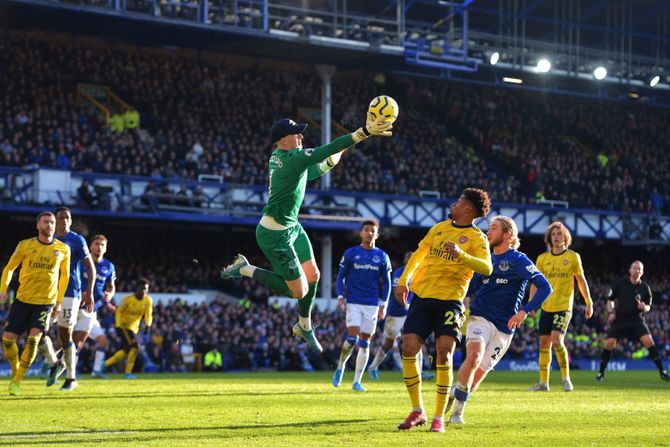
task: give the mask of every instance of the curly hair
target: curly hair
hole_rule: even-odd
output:
[[[570,232],[566,226],[560,221],[555,221],[548,226],[545,232],[544,239],[545,243],[550,250],[552,247],[551,234],[554,229],[557,228],[560,230],[564,238],[566,248],[570,247],[572,243],[572,237]]]
[[[473,204],[477,212],[477,217],[485,217],[488,215],[491,204],[490,198],[487,192],[481,189],[473,188],[466,188],[463,192],[463,197]]]

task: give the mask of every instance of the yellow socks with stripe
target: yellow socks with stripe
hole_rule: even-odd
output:
[[[434,418],[442,418],[445,412],[447,400],[451,388],[453,377],[452,368],[452,364],[436,364],[436,404]]]
[[[131,348],[128,354],[128,358],[127,363],[125,369],[125,373],[128,374],[132,373],[136,358],[138,354],[138,349],[136,348]]]
[[[105,367],[108,367],[119,361],[127,357],[126,351],[121,350],[119,351],[118,351],[111,357],[105,361]]]
[[[3,337],[2,342],[4,353],[11,367],[13,377],[16,373],[19,366],[19,350],[15,340],[7,339]]]
[[[549,378],[549,374],[551,362],[551,349],[543,349],[541,348],[539,352],[539,361],[540,383],[548,383]]]
[[[38,349],[37,347],[41,334],[36,336],[29,336],[27,339],[26,344],[20,358],[19,366],[11,382],[18,384],[22,379],[25,374],[29,369],[36,357]]]
[[[414,411],[423,411],[424,408],[421,389],[421,377],[416,356],[411,356],[409,357],[403,356],[402,360],[403,374],[403,378],[411,400]]]
[[[564,345],[559,345],[554,347],[555,354],[561,371],[562,377],[564,381],[570,378],[569,360],[568,355],[567,349]]]

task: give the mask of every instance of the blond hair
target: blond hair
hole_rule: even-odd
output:
[[[510,234],[510,244],[512,248],[517,249],[520,245],[521,240],[518,235],[518,228],[516,224],[513,219],[507,216],[499,215],[493,218],[490,222],[498,221],[502,227],[504,233]]]

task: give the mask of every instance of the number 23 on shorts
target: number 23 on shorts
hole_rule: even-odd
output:
[[[555,314],[553,320],[553,324],[554,326],[559,328],[564,331],[566,330],[567,326],[567,319],[565,314]]]

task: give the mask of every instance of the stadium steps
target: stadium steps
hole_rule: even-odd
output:
[[[85,105],[93,108],[104,118],[104,122],[108,124],[111,116],[118,114],[122,115],[127,111],[132,109],[132,107],[112,91],[111,87],[102,85],[79,83],[77,86],[77,96]]]

